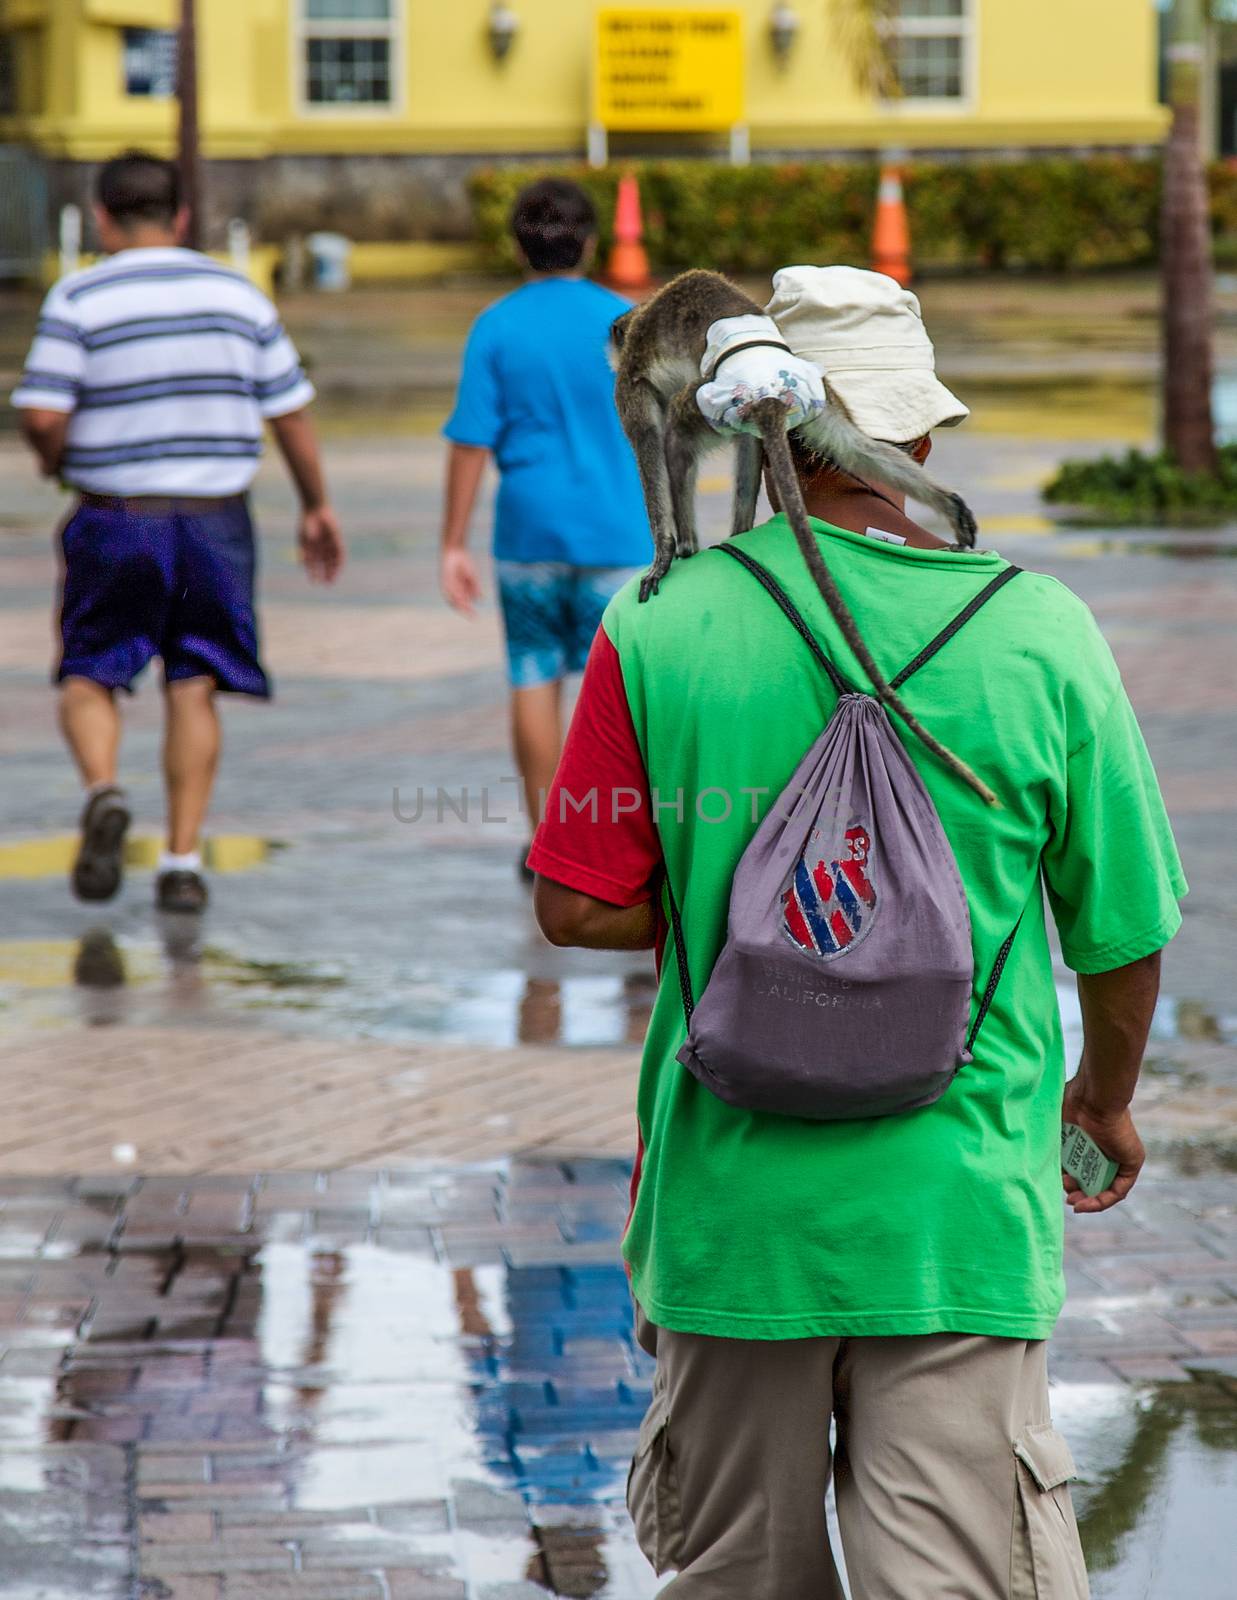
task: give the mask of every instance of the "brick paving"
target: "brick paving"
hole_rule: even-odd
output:
[[[107,1171],[126,1145],[143,1173],[232,1173],[276,1166],[307,1169],[397,1162],[429,1156],[479,1158],[552,1150],[627,1155],[633,1147],[636,1055],[633,1050],[484,1049],[438,1045],[404,1046],[298,1038],[221,1029],[99,1028],[67,1045],[59,1031],[13,1039],[5,1078],[12,1083],[0,1132],[0,1173],[44,1174],[50,1171]]]

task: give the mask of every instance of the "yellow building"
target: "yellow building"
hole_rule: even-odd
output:
[[[481,157],[581,157],[589,147],[598,7],[585,0],[198,0],[202,129],[217,215],[246,214],[269,228],[312,223],[315,204],[346,189],[363,228],[381,238],[394,224],[423,237],[458,235],[465,224],[462,179]],[[612,134],[610,152],[716,150],[762,157],[898,148],[940,152],[1144,147],[1159,141],[1165,121],[1156,100],[1156,20],[1151,0],[902,0],[893,48],[903,93],[891,102],[859,89],[837,17],[852,0],[733,0],[742,34],[739,133],[730,147],[725,132]],[[53,200],[80,196],[90,164],[126,146],[172,149],[175,0],[0,0],[0,143],[34,148],[48,171]],[[683,0],[677,10],[718,10],[704,0]]]

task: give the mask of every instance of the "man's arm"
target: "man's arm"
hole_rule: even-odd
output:
[[[70,417],[68,412],[31,407],[20,410],[21,431],[37,458],[43,475],[50,478],[58,476],[64,453]]]
[[[442,531],[441,585],[444,596],[455,609],[470,615],[480,595],[480,583],[475,560],[467,548],[469,527],[479,488],[490,453],[488,448],[451,442],[448,455],[444,515]]]
[[[1159,990],[1161,957],[1158,951],[1139,960],[1107,972],[1078,975],[1077,984],[1083,1023],[1083,1050],[1078,1074],[1066,1085],[1062,1118],[1081,1127],[1119,1167],[1111,1187],[1095,1197],[1087,1197],[1070,1174],[1062,1174],[1068,1202],[1077,1213],[1104,1211],[1124,1199],[1134,1185],[1146,1156],[1128,1108],[1134,1095]]]
[[[648,900],[629,907],[620,907],[561,885],[539,874],[534,884],[533,903],[537,922],[548,941],[553,945],[612,950],[633,950],[655,948],[658,922],[655,900]]]
[[[311,580],[329,583],[334,581],[343,565],[345,550],[338,517],[329,503],[316,435],[307,410],[302,409],[268,419],[278,447],[294,481],[302,506],[298,538],[302,559]]]

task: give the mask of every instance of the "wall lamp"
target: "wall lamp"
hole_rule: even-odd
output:
[[[502,62],[510,52],[521,27],[519,18],[513,9],[502,0],[495,0],[490,9],[487,30],[487,37],[492,57],[497,62]]]
[[[786,67],[795,44],[801,27],[800,17],[790,4],[778,3],[773,6],[769,19],[768,30],[770,42],[776,61],[780,67]]]

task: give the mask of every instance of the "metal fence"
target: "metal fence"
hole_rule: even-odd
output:
[[[41,162],[32,152],[19,146],[0,145],[0,280],[38,276],[49,241],[47,180]]]

